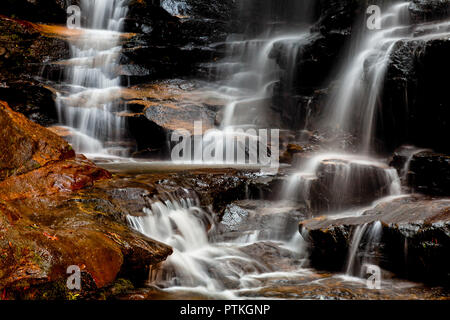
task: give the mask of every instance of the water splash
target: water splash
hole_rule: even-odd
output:
[[[150,207],[143,210],[144,215],[140,217],[132,216],[127,217],[129,225],[136,230],[152,238],[172,246],[174,251],[162,265],[159,270],[152,270],[151,283],[167,291],[185,291],[201,293],[210,296],[225,298],[235,298],[240,289],[258,286],[260,281],[256,279],[272,272],[272,267],[248,254],[248,247],[259,243],[262,239],[276,241],[283,250],[287,250],[293,257],[301,255],[303,240],[296,230],[289,235],[285,234],[279,235],[289,240],[281,242],[275,233],[267,234],[262,238],[257,232],[248,234],[226,242],[216,241],[214,236],[217,226],[209,214],[200,208],[198,199],[185,197],[163,201],[155,201]],[[281,276],[287,276],[285,271],[279,270]]]

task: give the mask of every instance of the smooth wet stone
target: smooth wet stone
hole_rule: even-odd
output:
[[[358,216],[343,218],[336,216],[330,219],[325,216],[312,219],[300,223],[300,232],[305,235],[309,244],[310,256],[312,265],[318,268],[329,270],[344,271],[353,237],[357,227],[370,226],[377,222],[381,222],[382,226],[381,237],[377,245],[377,251],[378,263],[384,268],[393,272],[399,276],[421,281],[425,281],[442,285],[448,286],[449,282],[448,272],[449,268],[448,259],[443,258],[450,254],[450,201],[446,199],[432,199],[413,195],[382,203]],[[367,244],[367,238],[364,234],[358,250],[363,250]]]
[[[396,175],[395,170],[383,165],[379,165],[335,159],[337,160],[330,159],[322,162],[319,167],[316,174],[317,178],[312,180],[309,193],[309,199],[312,209],[317,212],[327,212],[335,210],[340,210],[351,207],[370,203],[370,202],[390,194],[392,183],[395,183]]]
[[[222,239],[225,241],[247,241],[252,238],[255,241],[263,239],[274,240],[290,240],[289,238],[296,230],[298,221],[304,219],[307,215],[307,211],[303,206],[296,203],[286,202],[275,202],[260,200],[244,200],[240,201],[236,201],[226,207],[218,228],[216,239]]]
[[[75,153],[68,143],[58,136],[37,124],[34,123],[21,114],[13,111],[5,102],[0,101],[0,132],[1,136],[0,143],[0,181],[10,177],[17,176],[42,167],[57,161],[61,161],[74,158]]]

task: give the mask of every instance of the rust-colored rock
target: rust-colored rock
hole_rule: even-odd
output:
[[[14,200],[52,194],[60,192],[69,192],[81,189],[88,186],[92,186],[95,180],[107,179],[111,177],[109,172],[96,166],[91,161],[87,160],[84,156],[78,155],[75,159],[59,161],[47,166],[40,168],[19,176],[9,178],[4,181],[0,182],[0,199],[5,200]]]
[[[163,261],[172,251],[170,247],[145,237],[131,230],[121,222],[113,219],[113,214],[99,211],[96,215],[82,207],[74,195],[66,194],[4,202],[0,202],[0,290],[9,298],[36,299],[67,299],[69,292],[66,287],[67,267],[74,265],[80,267],[82,275],[82,294],[87,294],[111,284],[119,277],[124,277],[138,281],[144,281],[150,267]],[[84,199],[88,202],[98,201],[92,194]],[[13,222],[9,216],[20,211],[20,217],[15,217]]]
[[[68,143],[58,136],[44,128],[30,121],[23,115],[15,112],[9,107],[7,103],[0,101],[0,180],[13,176],[17,176],[46,165],[52,162],[57,161],[74,158],[75,153]]]

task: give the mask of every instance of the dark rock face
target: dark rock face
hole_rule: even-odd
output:
[[[229,28],[229,18],[234,9],[234,1],[193,2],[188,6],[191,10],[186,17],[179,17],[173,16],[157,4],[150,2],[130,1],[128,17],[125,22],[125,31],[138,33],[131,41],[125,44],[120,63],[124,66],[121,73],[124,77],[124,84],[135,84],[157,79],[167,79],[176,77],[197,75],[202,76],[205,71],[201,64],[209,62],[219,58],[223,53],[220,48],[213,44],[217,42],[225,41]]]
[[[6,100],[13,109],[14,110],[23,114],[29,119],[43,126],[49,126],[57,123],[57,117],[58,119],[55,103],[55,92],[53,89],[33,80],[27,81],[18,80],[5,82],[3,87],[0,87],[0,99]]]
[[[30,21],[36,22],[65,23],[67,19],[67,12],[66,14],[67,3],[77,4],[77,0],[7,0],[3,0],[0,4],[0,14],[11,16]]]
[[[412,187],[414,191],[437,196],[450,196],[450,156],[431,152],[423,152],[413,156],[408,173],[408,184]]]
[[[341,1],[339,0],[319,0],[319,8],[320,16],[317,24],[314,28],[325,34],[334,32],[345,33],[350,33],[355,19],[363,6],[365,5],[362,1],[348,0]]]
[[[426,281],[448,286],[450,278],[448,274],[449,266],[447,259],[443,258],[449,255],[449,235],[450,229],[449,216],[449,200],[434,200],[412,196],[379,204],[373,209],[365,212],[363,216],[337,219],[318,218],[300,223],[300,230],[306,237],[310,245],[311,261],[312,265],[322,269],[341,271],[345,268],[350,247],[352,243],[357,226],[361,227],[365,225],[371,226],[378,221],[382,223],[381,237],[375,245],[377,251],[371,258],[377,260],[371,262],[379,263],[383,268],[395,272],[397,275],[415,280]],[[363,234],[356,256],[359,263],[364,262],[365,254],[369,238],[369,234]],[[364,230],[371,230],[370,226]]]
[[[388,67],[381,100],[382,106],[377,117],[378,126],[376,135],[384,144],[387,150],[391,150],[405,143],[428,147],[441,152],[449,152],[448,144],[445,138],[450,129],[448,120],[450,118],[446,85],[442,80],[450,71],[450,62],[447,58],[450,54],[450,42],[446,39],[435,39],[426,41],[421,40],[411,41],[400,41],[396,44],[391,56],[391,61]]]
[[[40,73],[46,61],[55,61],[69,57],[69,50],[68,45],[62,38],[48,32],[37,25],[24,21],[1,17],[0,18],[0,99],[8,102],[13,109],[24,114],[30,119],[42,125],[50,125],[57,122],[57,117],[54,99],[54,90],[35,79]]]
[[[300,41],[296,44],[297,48],[296,57],[289,57],[287,53],[292,52],[292,43],[279,42],[275,45],[271,55],[283,71],[282,77],[275,87],[273,101],[274,109],[280,112],[284,124],[293,129],[310,129],[315,120],[319,118],[324,109],[331,86],[330,79],[335,71],[336,63],[344,53],[345,46],[353,34],[353,26],[360,17],[364,4],[353,0],[338,1],[332,0],[322,0],[310,4],[316,20],[311,29],[312,34],[309,39]]]
[[[447,18],[450,14],[450,4],[448,1],[432,0],[413,0],[410,5],[409,10],[410,10],[412,19],[416,22],[424,22],[443,19]]]
[[[219,20],[225,21],[229,21],[233,17],[234,9],[236,5],[236,0],[224,0],[220,1],[200,0],[186,0],[187,8],[186,14],[191,16],[198,17]]]
[[[280,112],[283,121],[289,128],[296,129],[302,129],[309,124],[311,124],[313,119],[319,115],[322,108],[322,104],[327,95],[327,81],[333,69],[333,65],[341,52],[342,47],[348,37],[338,33],[334,33],[325,35],[317,33],[312,35],[307,39],[296,44],[289,42],[279,42],[274,45],[271,55],[283,71],[283,74],[279,82],[274,86],[274,95],[273,99],[274,109]],[[297,46],[296,57],[291,57],[287,54],[292,51],[292,45]]]

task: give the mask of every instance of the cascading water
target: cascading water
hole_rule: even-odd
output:
[[[240,13],[252,15],[248,17],[240,17],[244,22],[242,33],[230,35],[226,43],[226,54],[224,59],[212,65],[211,73],[216,81],[213,88],[214,94],[224,98],[228,103],[221,112],[220,132],[217,132],[206,141],[206,145],[216,145],[220,149],[228,150],[228,146],[222,146],[222,140],[229,137],[242,142],[236,147],[247,153],[253,140],[258,140],[258,136],[251,130],[265,128],[279,128],[278,116],[271,110],[271,101],[273,88],[282,76],[281,71],[271,54],[276,44],[281,42],[290,44],[284,49],[291,65],[295,63],[299,48],[305,43],[310,35],[309,26],[312,22],[314,1],[310,0],[295,1],[291,0],[279,1],[240,1]]]
[[[124,135],[124,122],[122,118],[114,114],[118,109],[117,101],[120,97],[121,90],[120,85],[120,78],[114,74],[120,49],[121,25],[127,13],[126,0],[98,0],[94,1],[82,0],[81,5],[82,15],[86,17],[86,24],[79,37],[71,41],[70,47],[73,58],[64,63],[65,67],[66,83],[68,87],[68,92],[60,93],[57,98],[57,104],[60,122],[69,128],[72,133],[70,141],[76,151],[88,153],[108,153],[117,155],[126,154],[126,150],[116,145]]]
[[[198,200],[188,194],[184,197],[162,201],[155,201],[150,208],[144,208],[142,217],[128,216],[128,221],[131,227],[148,236],[172,246],[174,250],[173,254],[161,265],[160,269],[152,272],[151,283],[167,291],[182,291],[206,295],[218,298],[236,298],[241,290],[251,288],[257,288],[261,283],[261,279],[273,276],[271,266],[251,255],[248,248],[261,242],[268,241],[279,243],[279,250],[285,257],[289,256],[294,261],[302,258],[302,239],[295,228],[290,234],[283,233],[278,235],[272,233],[265,236],[258,236],[257,229],[253,231],[256,237],[238,237],[225,242],[215,236],[218,227],[209,214],[200,208]],[[300,270],[291,271],[287,265],[285,270],[278,270],[277,277],[291,277],[297,275]],[[273,215],[273,219],[280,223],[280,216]]]
[[[311,270],[304,268],[305,256],[303,239],[294,224],[278,212],[282,202],[271,204],[272,216],[264,217],[262,224],[270,226],[286,226],[272,232],[261,232],[261,225],[256,224],[254,229],[229,234],[227,238],[219,236],[218,224],[210,213],[201,208],[198,199],[187,192],[186,196],[154,201],[152,205],[143,209],[142,216],[127,216],[130,227],[150,237],[173,246],[174,252],[157,270],[152,270],[150,283],[166,291],[187,291],[214,297],[234,298],[249,290],[259,290],[270,286],[265,281],[271,278],[276,286],[295,277],[300,284]],[[283,43],[288,71],[293,70],[300,48],[312,37],[308,27],[312,22],[313,0],[295,1],[269,1],[262,4],[257,0],[241,2],[246,6],[242,11],[256,12],[255,17],[242,34],[229,36],[226,58],[215,65],[218,86],[214,89],[228,100],[221,122],[223,136],[237,134],[235,129],[241,127],[259,128],[277,126],[277,121],[271,111],[272,88],[283,75],[271,55],[276,43]],[[122,119],[113,113],[119,109],[116,101],[120,95],[120,79],[114,75],[120,49],[121,23],[127,12],[125,1],[98,0],[93,2],[82,0],[82,11],[87,13],[87,28],[71,47],[73,58],[66,63],[67,83],[71,92],[59,94],[58,107],[61,122],[70,127],[74,133],[72,143],[77,151],[92,153],[121,153],[126,151],[114,145],[123,138],[124,126]],[[389,56],[395,42],[408,32],[400,25],[405,21],[400,18],[407,7],[406,3],[393,7],[383,18],[390,28],[373,34],[360,44],[358,54],[349,64],[342,81],[348,88],[339,90],[328,124],[346,130],[360,132],[364,149],[369,150],[373,132],[373,121],[377,98]],[[321,166],[331,164],[334,170],[328,186],[334,195],[333,201],[346,198],[364,180],[373,180],[383,187],[385,196],[399,196],[401,192],[400,180],[395,170],[386,166],[383,162],[359,155],[320,153],[303,164],[290,178],[283,191],[282,199],[307,203],[306,212],[311,206],[311,188],[321,174]],[[379,239],[381,223],[362,225],[355,230],[348,258],[347,273],[353,274],[362,239],[368,235],[368,245],[363,249],[368,252]],[[333,212],[335,217],[360,215],[369,208],[345,208],[339,203]],[[185,14],[185,1],[167,1],[161,4],[173,14]],[[366,71],[364,66],[370,57],[372,62],[368,74],[369,86],[362,85],[361,77]],[[291,73],[284,76],[289,82],[302,75]],[[276,258],[269,263],[263,259],[271,253]],[[258,214],[264,210],[256,205]],[[273,263],[283,261],[273,269]],[[359,121],[354,122],[354,116],[359,117]]]
[[[411,25],[409,19],[409,10],[410,2],[403,2],[394,5],[383,11],[381,18],[381,30],[370,30],[364,27],[360,28],[361,32],[356,38],[357,43],[353,52],[349,54],[348,61],[343,64],[342,78],[338,81],[344,85],[338,87],[330,98],[326,109],[328,113],[325,120],[325,126],[353,133],[360,138],[360,148],[363,153],[371,153],[376,126],[377,114],[379,110],[380,96],[391,54],[397,42],[401,40],[424,40],[439,37],[449,33],[450,22],[427,23],[416,25]]]

